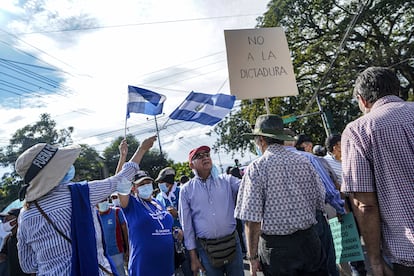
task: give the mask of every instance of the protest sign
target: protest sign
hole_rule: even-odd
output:
[[[352,261],[357,261],[364,260],[364,256],[359,236],[356,225],[355,220],[352,213],[349,213],[343,216],[343,223],[339,222],[337,218],[333,218],[329,220],[331,230],[336,254],[336,263],[344,263]]]
[[[240,99],[266,98],[271,97],[297,95],[298,91],[287,41],[284,31],[280,26],[273,28],[268,28],[229,30],[224,30],[226,44],[230,86],[230,93]]]

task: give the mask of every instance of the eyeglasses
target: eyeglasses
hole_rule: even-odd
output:
[[[118,196],[117,195],[113,195],[112,197],[111,195],[111,199],[118,199]]]
[[[205,157],[209,158],[210,157],[210,153],[209,152],[205,152],[203,153],[199,153],[195,155],[194,156],[192,160],[201,159],[203,159]]]

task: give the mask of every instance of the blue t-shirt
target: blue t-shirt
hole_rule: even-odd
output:
[[[98,213],[100,217],[103,230],[104,234],[106,250],[108,255],[111,256],[124,252],[124,241],[123,239],[121,225],[125,223],[124,215],[121,209],[117,207],[112,207],[106,212],[102,213]]]
[[[174,274],[174,243],[172,235],[173,218],[158,200],[152,199],[152,203],[157,203],[158,207],[151,203],[131,196],[127,207],[123,209],[125,217],[127,221],[130,244],[130,255],[128,268],[129,276],[144,276],[149,275],[166,276],[170,276]]]

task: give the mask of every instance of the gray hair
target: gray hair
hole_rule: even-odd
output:
[[[400,81],[392,70],[388,68],[382,67],[370,67],[360,73],[355,82],[354,92],[354,96],[358,95],[365,99],[369,103],[375,103],[378,99],[388,95],[392,95],[399,96],[400,86]]]

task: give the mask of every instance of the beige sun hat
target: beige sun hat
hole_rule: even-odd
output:
[[[45,195],[60,183],[60,182],[78,157],[81,151],[81,147],[78,144],[60,148],[44,143],[38,143],[25,151],[19,156],[15,163],[16,172],[23,178],[26,185],[28,185],[26,190],[25,197],[26,202],[31,202]]]

